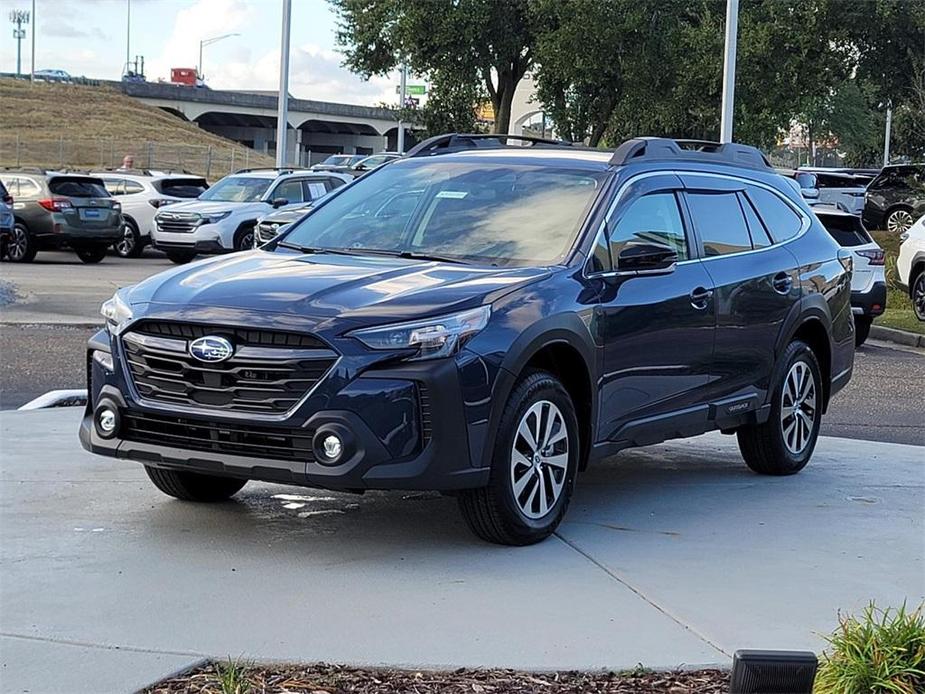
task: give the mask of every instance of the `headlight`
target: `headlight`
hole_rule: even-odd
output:
[[[203,215],[200,224],[215,224],[224,219],[228,217],[231,213],[231,210],[222,212]]]
[[[119,290],[114,294],[112,298],[103,303],[100,310],[101,315],[106,319],[106,324],[107,328],[111,334],[117,335],[126,327],[128,323],[133,317],[133,313],[131,308],[127,302],[120,296],[123,290]]]
[[[376,350],[418,349],[417,353],[407,358],[411,361],[440,358],[453,355],[473,336],[486,326],[492,311],[488,305],[455,314],[419,321],[362,329],[348,333],[369,347]]]

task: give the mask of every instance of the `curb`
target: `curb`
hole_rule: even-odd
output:
[[[925,335],[921,335],[907,331],[875,325],[871,325],[869,337],[876,339],[891,342],[902,345],[913,347],[925,348]]]

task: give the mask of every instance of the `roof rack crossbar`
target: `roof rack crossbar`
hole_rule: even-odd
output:
[[[264,171],[276,171],[281,173],[285,173],[304,170],[309,170],[308,167],[296,166],[285,166],[281,167],[256,167],[239,169],[234,172],[236,174],[248,173]]]
[[[609,162],[611,166],[621,166],[635,161],[698,160],[737,165],[762,170],[772,170],[771,166],[764,154],[755,147],[736,143],[720,143],[712,141],[641,137],[631,139],[621,144],[615,151]]]
[[[449,133],[432,137],[421,142],[410,149],[404,156],[408,158],[420,157],[462,151],[470,149],[490,149],[510,147],[509,141],[525,143],[519,146],[548,148],[571,147],[573,143],[561,140],[554,140],[522,135],[475,133]]]

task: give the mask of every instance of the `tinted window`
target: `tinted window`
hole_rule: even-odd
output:
[[[679,261],[687,259],[689,254],[683,225],[675,194],[669,192],[646,195],[632,202],[617,223],[610,229],[610,251],[612,259],[616,259],[624,246],[631,242],[642,242],[666,245],[676,251]]]
[[[871,243],[872,239],[863,227],[860,219],[854,215],[846,214],[829,214],[817,211],[817,216],[830,235],[840,246],[847,247],[859,246]]]
[[[739,204],[737,194],[732,192],[721,193],[688,193],[687,197],[692,217],[702,239],[705,256],[710,257],[734,253],[752,249],[751,239],[743,212]]]
[[[768,231],[775,242],[781,242],[791,238],[798,234],[803,225],[802,220],[790,205],[785,202],[777,195],[763,188],[750,186],[747,191],[749,197]]]
[[[512,263],[539,264],[558,261],[568,250],[606,174],[602,172],[520,164],[473,162],[441,162],[439,157],[403,160],[379,170],[375,175],[361,177],[295,224],[284,241],[309,247],[366,249],[394,253],[408,252],[451,256],[461,259],[479,259],[498,264]]]
[[[752,244],[754,248],[761,248],[769,246],[772,242],[766,230],[748,198],[740,193],[739,196],[739,201],[745,215],[751,238]]]
[[[325,179],[309,179],[303,181],[303,196],[305,201],[314,201],[322,197],[331,189],[330,182]]]
[[[56,177],[49,180],[49,189],[52,194],[70,197],[85,198],[110,197],[101,179]]]
[[[284,198],[291,203],[299,202],[303,202],[302,185],[302,180],[288,180],[281,183],[276,187],[271,196],[274,199]]]
[[[202,193],[208,189],[208,185],[205,179],[194,179],[186,178],[184,179],[164,179],[154,184],[162,194],[180,198],[185,198],[189,199],[198,198]]]

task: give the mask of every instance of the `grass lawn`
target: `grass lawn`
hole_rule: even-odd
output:
[[[909,295],[899,287],[898,276],[896,270],[896,262],[900,243],[899,236],[885,231],[874,231],[870,233],[875,241],[884,249],[886,256],[886,277],[888,290],[886,311],[883,315],[875,320],[874,324],[920,334],[925,334],[925,324],[917,319],[913,311]]]

